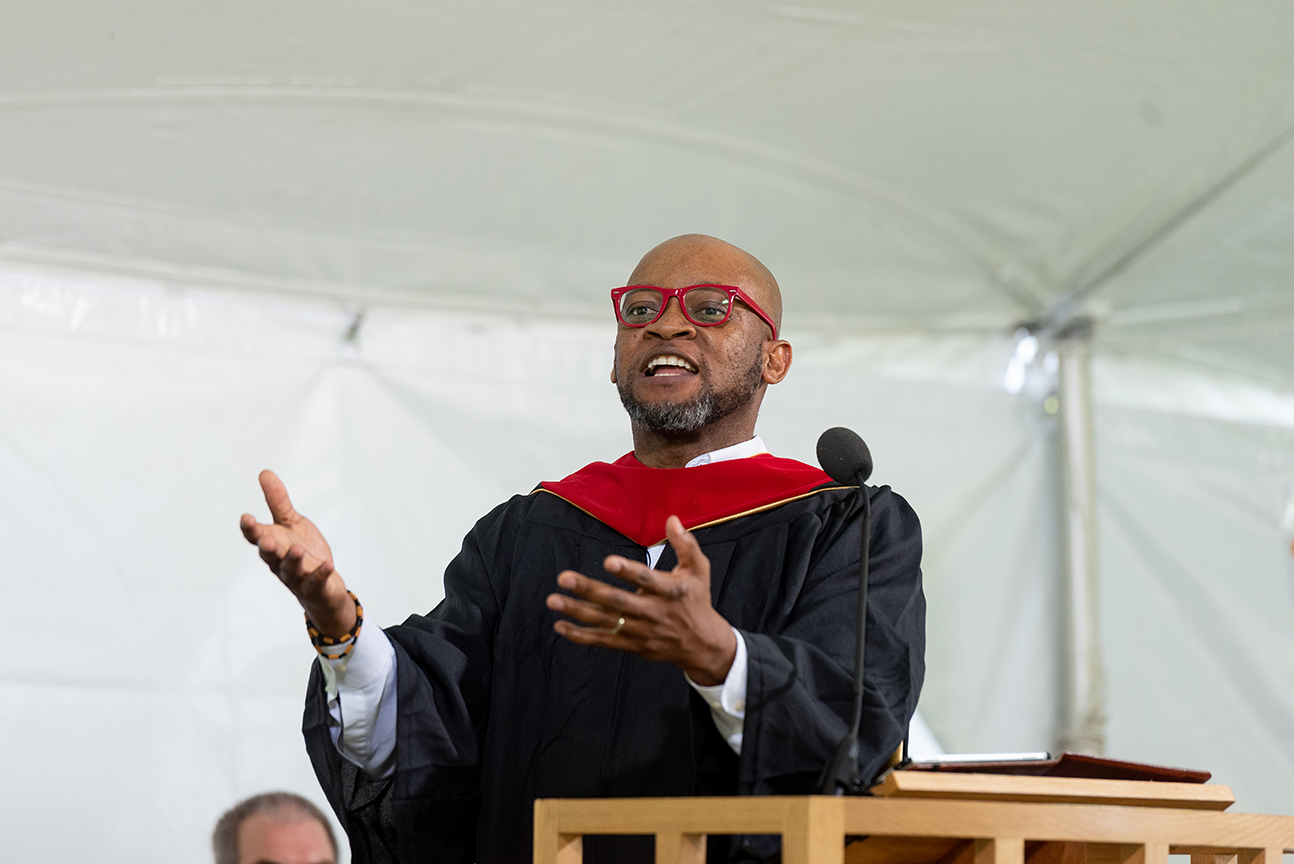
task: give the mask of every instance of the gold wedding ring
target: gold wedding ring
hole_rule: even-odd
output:
[[[620,617],[614,627],[611,628],[607,631],[609,635],[616,635],[622,630],[626,623],[625,617]]]

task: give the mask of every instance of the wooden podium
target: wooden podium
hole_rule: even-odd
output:
[[[1191,856],[1191,864],[1280,864],[1283,851],[1294,851],[1294,816],[1223,813],[1235,799],[1226,785],[895,771],[873,790],[875,797],[724,797],[536,800],[535,804],[534,864],[581,864],[583,834],[655,835],[657,864],[704,864],[706,834],[781,834],[784,864],[1166,864],[1170,854]]]

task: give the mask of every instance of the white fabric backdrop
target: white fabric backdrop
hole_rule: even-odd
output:
[[[851,424],[874,445],[879,475],[913,501],[926,527],[931,642],[923,711],[949,749],[1035,749],[1051,743],[1058,653],[1054,447],[1038,368],[1020,396],[1001,390],[1018,323],[1086,314],[1095,320],[1102,611],[1112,755],[1213,768],[1248,808],[1294,813],[1289,619],[1294,564],[1279,522],[1294,489],[1294,208],[1293,6],[1285,1],[884,3],[851,0],[775,3],[548,0],[389,0],[324,7],[306,0],[65,4],[8,0],[0,43],[0,576],[16,611],[0,689],[8,782],[0,793],[0,859],[200,861],[212,818],[238,796],[278,785],[315,793],[296,730],[308,651],[294,605],[240,542],[233,519],[257,502],[256,471],[278,467],[304,509],[322,522],[377,622],[435,603],[441,568],[470,522],[504,496],[628,448],[627,428],[609,384],[605,292],[652,240],[700,229],[755,251],[795,293],[786,312],[798,365],[768,401],[761,431],[778,453],[808,459],[823,426]],[[430,310],[522,307],[565,322],[532,326]],[[358,345],[343,343],[353,306],[371,308]]]
[[[1290,552],[1280,532],[1280,515],[1294,475],[1294,430],[1172,416],[1120,408],[1101,411],[1098,429],[1103,636],[1105,640],[1109,691],[1109,751],[1115,755],[1133,754],[1148,761],[1171,764],[1188,760],[1214,771],[1216,781],[1233,785],[1239,811],[1294,812],[1294,589]]]
[[[321,801],[299,738],[300,704],[311,654],[297,606],[240,538],[235,523],[241,511],[264,512],[254,477],[265,466],[281,472],[300,510],[319,522],[373,621],[388,625],[438,602],[441,570],[474,520],[505,497],[630,448],[627,424],[609,381],[611,322],[517,322],[435,312],[370,311],[354,344],[344,340],[353,316],[323,305],[270,303],[125,281],[10,270],[0,272],[0,533],[13,630],[0,687],[8,782],[0,793],[0,844],[7,860],[204,861],[209,830],[220,811],[244,795],[282,786]],[[1294,474],[1292,403],[1278,392],[1237,389],[1107,356],[1096,367],[1104,634],[1109,669],[1111,755],[1211,768],[1239,794],[1239,809],[1294,811],[1294,646],[1287,630],[1292,593],[1278,521]],[[925,525],[930,644],[922,711],[945,746],[954,751],[1047,749],[1052,740],[1058,640],[1053,429],[1034,395],[1008,396],[1000,383],[1014,345],[1009,339],[923,336],[848,338],[789,332],[798,354],[790,378],[770,393],[759,430],[774,452],[812,462],[815,438],[827,425],[850,425],[866,437],[876,457],[876,482],[890,483],[914,504]],[[1125,407],[1152,396],[1223,420]]]

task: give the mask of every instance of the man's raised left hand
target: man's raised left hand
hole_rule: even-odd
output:
[[[679,518],[670,515],[666,523],[667,538],[678,559],[678,565],[668,573],[620,556],[608,556],[603,563],[607,572],[639,587],[632,593],[568,570],[558,574],[557,585],[575,595],[550,594],[546,606],[586,626],[559,619],[554,626],[557,633],[577,644],[600,646],[625,651],[649,660],[669,662],[679,666],[695,684],[705,686],[722,685],[736,656],[737,638],[727,621],[712,608],[710,592],[710,564],[693,535],[685,531]]]

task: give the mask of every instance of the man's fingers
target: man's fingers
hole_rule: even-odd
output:
[[[285,544],[280,544],[272,531],[268,530],[271,526],[258,525],[253,530],[252,535],[248,537],[249,541],[254,542],[261,558],[274,572],[278,572],[287,549]]]
[[[709,575],[709,562],[692,533],[685,530],[678,516],[669,516],[666,522],[667,539],[675,553],[680,567],[699,575]]]
[[[639,586],[641,591],[670,599],[679,597],[685,592],[686,586],[681,578],[674,574],[650,568],[644,564],[617,556],[609,556],[604,562],[604,568],[613,575]]]
[[[244,514],[240,519],[240,528],[247,542],[260,546],[264,542],[269,541],[271,546],[275,545],[282,536],[286,536],[285,529],[280,526],[270,523],[258,523],[251,514]]]
[[[312,593],[321,592],[325,583],[329,577],[334,571],[333,565],[326,561],[320,563],[316,568],[302,575],[302,582],[303,590],[307,590]]]
[[[642,597],[572,571],[564,571],[558,576],[557,584],[562,588],[587,601],[615,612],[617,616],[622,613],[645,617],[650,613],[646,603]],[[570,603],[579,602],[561,595],[550,595],[549,608],[565,612],[553,604],[554,600]]]
[[[553,629],[560,635],[572,642],[584,645],[623,649],[628,641],[623,634],[611,634],[605,629],[598,627],[582,627],[567,621],[556,621]]]
[[[303,547],[294,544],[282,556],[277,568],[280,579],[292,590],[299,595],[315,593],[332,571],[332,565],[327,562],[321,562],[307,555]],[[266,556],[262,546],[262,557]]]
[[[275,530],[278,526],[258,525],[254,529],[256,538],[255,542],[262,556],[272,555],[277,559],[284,557],[290,548],[290,544],[286,537],[282,536],[282,529]]]
[[[275,523],[283,524],[296,515],[285,487],[281,480],[271,470],[262,470],[258,478],[267,504]]]
[[[293,547],[278,556],[277,574],[282,582],[286,585],[295,593],[299,593],[299,585],[301,578],[301,565],[304,552],[298,547]],[[260,546],[262,557],[266,557],[265,543]]]
[[[604,562],[604,569],[611,574],[646,589],[652,590],[658,576],[666,575],[660,571],[656,571],[641,562],[635,561],[617,555],[607,556]]]
[[[621,617],[628,617],[620,611],[609,609],[603,606],[560,595],[556,594],[548,596],[547,603],[549,608],[588,626],[609,630],[615,627]]]
[[[254,517],[250,514],[243,514],[240,518],[240,529],[248,543],[258,544],[260,536],[259,527]]]

